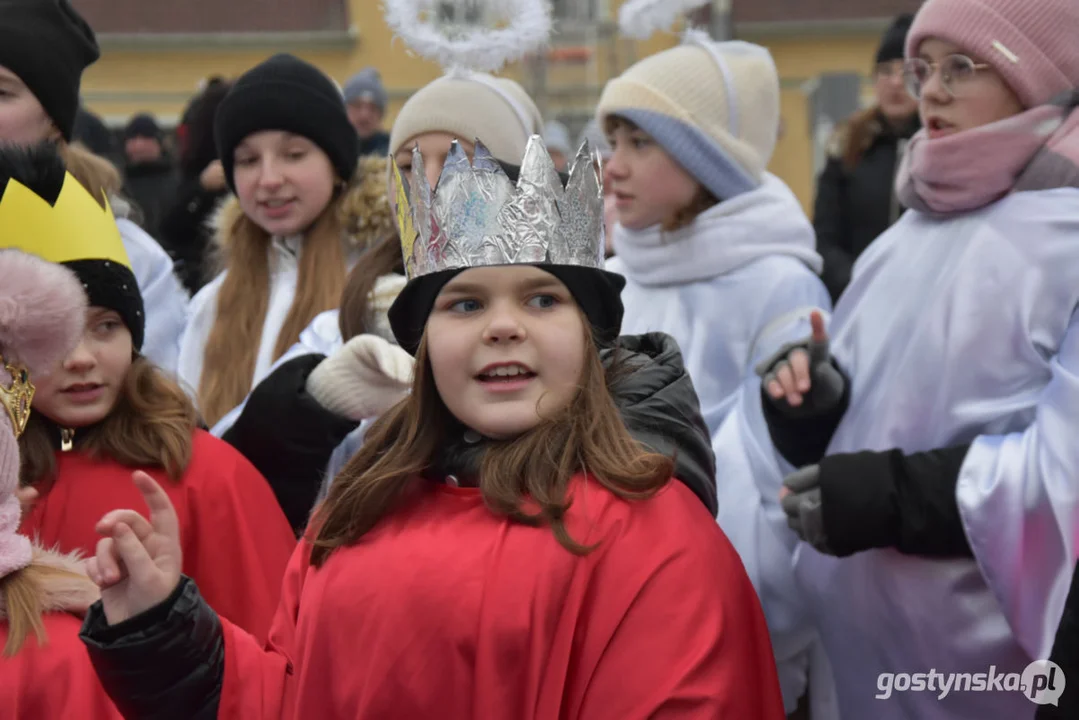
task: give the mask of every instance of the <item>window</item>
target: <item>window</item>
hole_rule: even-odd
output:
[[[554,18],[563,21],[581,21],[594,22],[606,17],[606,0],[551,0]]]

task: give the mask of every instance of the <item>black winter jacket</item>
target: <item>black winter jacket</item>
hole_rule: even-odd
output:
[[[221,626],[216,614],[201,598],[193,581],[185,577],[169,599],[152,609],[113,627],[107,625],[100,601],[92,606],[80,633],[104,687],[126,717],[159,720],[170,718],[215,718],[224,676],[224,652]],[[613,378],[612,394],[633,436],[656,452],[676,456],[676,476],[695,492],[712,514],[716,515],[715,463],[710,437],[700,412],[698,399],[674,339],[663,333],[619,337],[617,347],[601,353],[607,367],[617,358],[622,368]],[[310,398],[297,400],[293,392],[292,408],[303,408],[316,417]],[[294,417],[291,426],[303,425],[305,421]],[[289,403],[282,403],[279,409],[285,411]],[[268,417],[267,428],[273,425]]]
[[[159,236],[165,214],[170,208],[175,199],[179,185],[179,175],[172,161],[167,156],[156,161],[126,166],[124,194],[133,201],[141,216],[141,227],[156,240]]]
[[[175,271],[192,296],[212,278],[210,255],[213,244],[214,231],[210,226],[210,220],[222,200],[228,195],[227,191],[210,191],[203,188],[197,176],[180,181],[170,204],[163,208],[158,233],[155,237],[175,262]]]
[[[826,166],[819,178],[814,213],[814,225],[817,236],[817,248],[824,260],[822,279],[835,302],[849,282],[853,264],[869,244],[893,224],[902,210],[895,196],[894,183],[901,155],[899,150],[917,129],[917,122],[899,130],[893,130],[874,109],[858,115],[838,131],[832,141]],[[857,159],[856,165],[849,164],[852,157]]]

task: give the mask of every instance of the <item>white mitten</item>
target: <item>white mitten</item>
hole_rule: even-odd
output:
[[[353,338],[335,351],[313,370],[306,382],[306,390],[320,405],[337,415],[359,422],[365,419],[380,415],[407,395],[411,382],[414,359],[407,352],[376,335],[364,334]]]

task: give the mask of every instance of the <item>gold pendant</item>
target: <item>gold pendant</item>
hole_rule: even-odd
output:
[[[35,387],[30,380],[28,371],[22,367],[9,364],[0,357],[0,361],[12,378],[11,386],[7,389],[0,384],[0,401],[6,410],[17,438],[24,432],[31,413],[31,404],[35,391]]]
[[[75,432],[74,429],[61,429],[61,451],[66,452],[71,451],[73,447],[73,440]]]

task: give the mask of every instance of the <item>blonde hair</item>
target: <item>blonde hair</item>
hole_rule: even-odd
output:
[[[67,143],[61,141],[58,145],[59,153],[72,176],[103,206],[106,198],[120,195],[123,184],[121,173],[110,161],[95,154],[79,143]]]
[[[43,587],[59,580],[74,584],[76,589],[80,584],[88,592],[93,592],[96,588],[90,579],[71,570],[33,561],[29,566],[0,579],[0,602],[5,610],[8,629],[8,637],[2,653],[3,657],[11,657],[17,654],[31,633],[35,636],[39,645],[44,645],[47,639],[42,615],[48,610],[44,601]]]
[[[271,275],[269,247],[271,236],[241,212],[224,231],[227,238],[219,262],[226,273],[218,293],[215,319],[206,343],[198,392],[199,408],[206,423],[211,426],[242,401],[250,391],[269,302]],[[364,247],[392,230],[393,223],[385,188],[386,160],[378,158],[366,158],[359,162],[353,178],[327,206],[305,235],[300,255],[295,296],[274,344],[273,359],[278,359],[299,339],[299,335],[319,313],[338,307],[346,284],[347,261],[346,246],[350,239]]]

